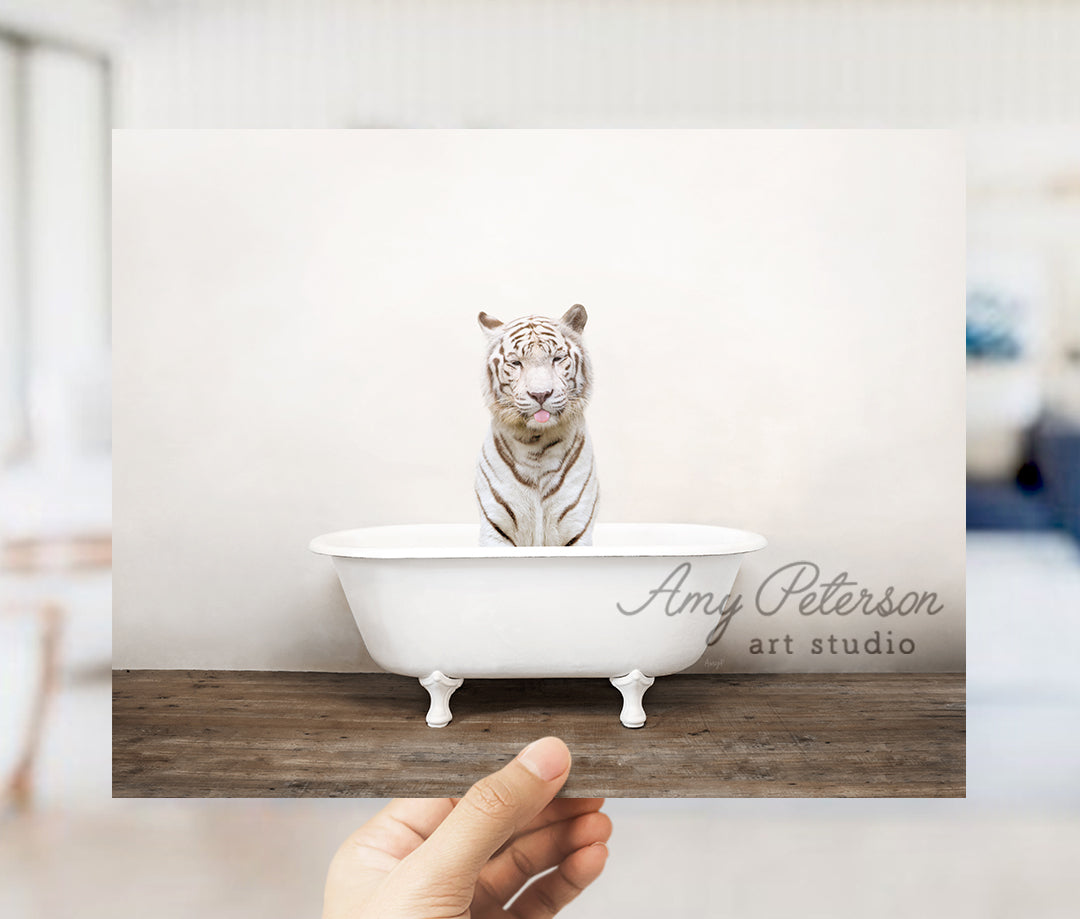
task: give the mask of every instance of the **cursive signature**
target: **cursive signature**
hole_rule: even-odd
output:
[[[816,614],[844,616],[854,613],[871,616],[887,617],[893,615],[901,617],[917,614],[925,606],[924,614],[932,616],[941,612],[944,606],[938,602],[938,593],[910,591],[898,599],[894,597],[894,587],[888,586],[879,598],[863,587],[857,594],[847,588],[858,588],[858,582],[849,579],[846,571],[840,573],[830,580],[820,582],[821,568],[808,560],[788,564],[775,571],[763,582],[756,595],[756,603],[759,614],[769,617],[777,613],[791,597],[798,597],[798,610],[804,617]]]
[[[689,612],[694,613],[699,607],[704,615],[716,615],[720,617],[707,638],[707,645],[712,645],[721,638],[733,618],[741,608],[741,602],[737,596],[733,601],[730,594],[726,595],[717,602],[715,606],[710,606],[716,599],[713,592],[683,592],[683,585],[692,570],[689,561],[677,565],[658,587],[648,591],[648,598],[637,609],[627,609],[617,602],[616,606],[620,613],[627,616],[637,615],[647,608],[662,595],[668,595],[663,607],[667,616],[674,616]]]
[[[801,615],[845,616],[858,613],[865,616],[904,617],[922,612],[930,617],[944,610],[936,593],[910,591],[898,597],[899,592],[889,585],[878,597],[865,588],[854,591],[859,585],[844,571],[827,581],[822,580],[820,567],[811,562],[799,561],[780,567],[765,579],[754,597],[759,615],[770,617],[779,612],[791,599]],[[691,562],[682,562],[675,567],[656,588],[649,590],[644,600],[636,608],[628,608],[617,602],[617,611],[626,616],[636,616],[654,605],[670,617],[699,611],[707,616],[717,615],[718,621],[708,635],[707,644],[712,645],[723,636],[735,615],[742,609],[741,597],[729,593],[718,599],[714,592],[685,591],[684,585],[692,570]]]

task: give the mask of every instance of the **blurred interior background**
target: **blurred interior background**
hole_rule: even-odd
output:
[[[1080,794],[1080,739],[1058,726],[1080,721],[1080,678],[1074,663],[1080,642],[1080,553],[1080,204],[1080,130],[1032,129],[976,131],[969,136],[968,173],[967,423],[969,772],[971,793],[983,788],[1004,796],[1008,790],[1036,784],[1042,793],[1075,802]]]
[[[933,125],[966,128],[969,137],[968,452],[969,799],[965,802],[614,801],[608,804],[616,826],[607,874],[574,909],[579,916],[724,909],[731,916],[826,915],[1072,916],[1070,853],[1080,848],[1080,679],[1075,663],[1080,629],[1080,452],[1080,130],[1037,127],[1080,121],[1080,4],[1067,0],[915,0],[771,0],[751,5],[725,0],[351,2],[282,0],[0,0],[0,647],[0,914],[19,917],[94,916],[147,907],[156,915],[280,916],[315,910],[329,854],[376,802],[113,802],[109,799],[110,507],[108,145],[110,127],[516,127],[529,126]]]

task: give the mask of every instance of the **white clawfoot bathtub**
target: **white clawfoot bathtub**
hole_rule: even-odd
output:
[[[405,525],[348,530],[316,537],[309,546],[313,552],[331,556],[359,630],[374,661],[387,671],[418,678],[432,697],[426,723],[437,728],[450,723],[449,698],[465,678],[552,677],[607,677],[623,695],[622,724],[641,728],[646,721],[641,699],[655,677],[674,673],[696,662],[725,619],[724,610],[743,555],[766,546],[764,537],[744,531],[696,524],[598,524],[592,547],[479,548],[477,525]]]

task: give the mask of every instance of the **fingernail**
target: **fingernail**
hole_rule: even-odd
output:
[[[554,737],[546,737],[531,743],[518,754],[518,760],[531,772],[543,781],[551,781],[564,773],[569,765],[569,751],[562,741]]]

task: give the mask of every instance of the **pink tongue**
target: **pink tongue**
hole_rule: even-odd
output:
[[[550,413],[545,410],[540,410],[534,414],[534,420],[540,423],[546,423],[550,418]]]

